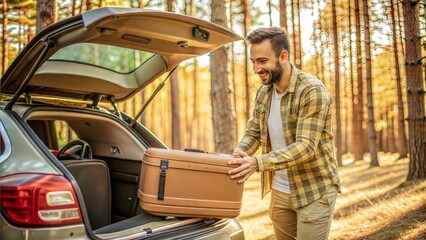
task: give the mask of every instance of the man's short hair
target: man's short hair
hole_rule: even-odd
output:
[[[280,55],[283,50],[286,50],[290,55],[290,41],[287,32],[283,29],[276,27],[270,27],[266,28],[259,28],[254,30],[247,35],[246,40],[248,44],[257,44],[262,42],[267,39],[269,39],[272,47],[277,57]]]

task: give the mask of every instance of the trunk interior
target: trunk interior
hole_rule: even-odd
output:
[[[35,107],[28,110],[23,114],[28,124],[41,141],[70,172],[78,184],[85,207],[81,209],[87,214],[92,231],[98,238],[105,239],[117,238],[124,239],[132,239],[147,236],[156,232],[166,232],[170,229],[184,229],[192,226],[212,224],[212,221],[207,221],[202,218],[180,218],[155,216],[143,211],[139,205],[138,192],[141,165],[144,151],[150,146],[161,147],[165,148],[164,144],[149,132],[145,127],[138,123],[132,129],[124,122],[133,120],[124,114],[122,120],[108,113],[91,109],[73,109],[61,107]],[[73,159],[66,155],[59,155],[65,143],[82,140],[90,146],[93,158]],[[65,153],[74,151],[73,147],[65,149]],[[216,222],[221,220],[212,220]]]

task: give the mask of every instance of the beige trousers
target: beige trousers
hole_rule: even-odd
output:
[[[277,240],[297,239],[300,240],[327,240],[329,235],[337,194],[337,189],[334,185],[318,200],[308,205],[301,208],[294,208],[289,194],[272,189],[271,201],[269,211],[269,215],[272,221],[274,228],[275,236]]]

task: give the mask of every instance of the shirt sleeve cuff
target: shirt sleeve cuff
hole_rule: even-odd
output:
[[[262,160],[260,156],[255,156],[254,158],[256,159],[258,166],[258,170],[259,172],[263,172],[264,170],[264,166]]]

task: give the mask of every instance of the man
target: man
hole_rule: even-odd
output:
[[[316,78],[303,72],[290,63],[290,42],[286,33],[278,27],[254,29],[247,37],[246,41],[250,48],[250,59],[253,65],[253,70],[260,77],[262,84],[257,91],[252,118],[248,121],[248,126],[242,139],[234,151],[234,159],[227,164],[239,166],[229,171],[232,179],[237,179],[239,183],[244,183],[256,170],[262,173],[262,198],[272,189],[269,214],[273,224],[276,239],[291,239],[312,240],[327,239],[331,225],[336,197],[340,187],[331,122],[332,116],[331,98],[322,82]],[[260,146],[262,150],[262,155],[251,157]]]

